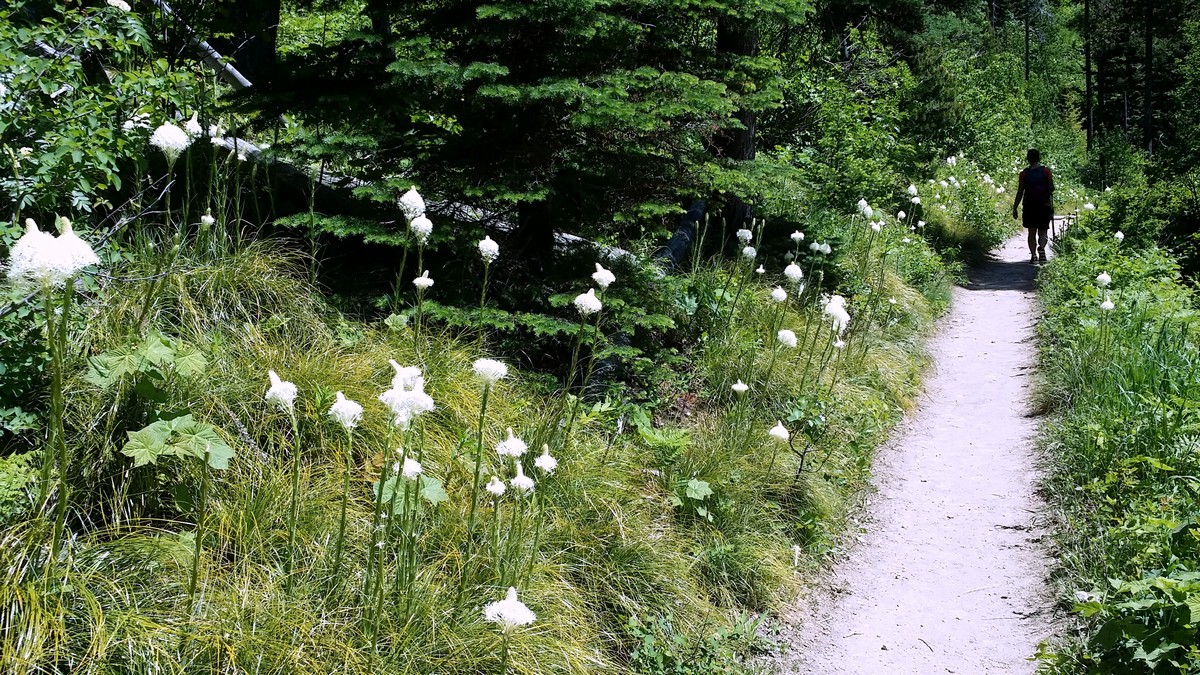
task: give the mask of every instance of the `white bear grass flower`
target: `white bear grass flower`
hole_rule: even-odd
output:
[[[845,299],[839,295],[833,295],[823,308],[824,313],[832,318],[834,330],[839,336],[844,333],[850,321],[850,317],[845,308]]]
[[[392,381],[392,388],[397,389],[410,390],[419,387],[423,389],[424,381],[423,375],[421,369],[415,366],[402,366],[393,359],[389,359],[389,363],[395,371]]]
[[[798,243],[802,242],[805,236],[803,232],[798,231],[794,231],[790,236],[790,238],[793,242]]]
[[[106,4],[109,6],[124,12],[131,12],[131,6],[124,0],[106,0]]]
[[[427,242],[433,231],[433,223],[424,215],[420,215],[411,219],[409,223],[409,228],[421,245],[423,245]]]
[[[486,358],[480,358],[475,361],[473,365],[473,370],[476,377],[483,381],[485,385],[493,385],[500,380],[507,377],[508,371],[506,364],[497,360]]]
[[[498,258],[500,251],[498,243],[493,240],[488,236],[485,235],[484,239],[479,241],[478,248],[480,255],[486,264],[489,264]]]
[[[1119,243],[1124,241],[1125,237],[1124,233],[1120,231],[1117,231],[1114,235],[1114,237],[1118,242]]]
[[[191,143],[191,139],[185,131],[172,123],[168,122],[156,128],[149,140],[150,144],[161,150],[169,163],[173,163]]]
[[[750,387],[741,380],[739,378],[731,388],[735,394],[741,395],[747,392]]]
[[[1111,276],[1106,272],[1101,272],[1096,278],[1096,282],[1102,287],[1106,287],[1110,285],[1112,280]]]
[[[757,257],[757,251],[754,247],[750,246],[745,246],[742,250],[741,254],[743,258],[752,261]]]
[[[406,479],[411,480],[415,480],[422,474],[423,470],[421,463],[410,457],[404,460],[403,465],[400,471],[401,475]]]
[[[777,332],[777,341],[785,346],[789,348],[795,348],[797,345],[797,337],[794,331],[787,329],[782,329]]]
[[[505,483],[495,476],[493,475],[485,487],[485,489],[490,493],[497,497],[503,496],[507,489]]]
[[[556,469],[558,465],[558,461],[554,457],[550,455],[548,444],[544,444],[542,449],[543,451],[541,455],[535,459],[534,466],[540,470],[548,474],[552,474]]]
[[[744,244],[748,244],[753,238],[753,233],[748,229],[739,229],[736,233],[736,238]]]
[[[509,482],[511,487],[526,494],[531,493],[534,489],[535,485],[533,479],[524,474],[522,466],[520,462],[516,460],[515,464],[516,474]]]
[[[336,400],[331,406],[328,412],[329,416],[342,426],[348,431],[355,428],[361,420],[363,413],[363,407],[355,401],[346,398],[342,391],[336,392]]]
[[[782,423],[781,421],[777,421],[777,424],[769,430],[768,434],[774,439],[781,442],[788,442],[790,438],[790,434],[786,427]]]
[[[606,290],[616,279],[615,275],[609,270],[603,267],[600,263],[595,263],[596,270],[592,275],[593,280],[601,290]]]
[[[412,283],[417,288],[421,290],[426,290],[434,285],[434,281],[429,276],[428,270],[425,270],[421,276],[414,279]]]
[[[496,447],[497,453],[502,456],[511,456],[515,458],[521,457],[528,449],[526,443],[520,438],[515,436],[513,429],[511,427],[507,429],[507,438],[498,443]]]
[[[586,293],[578,295],[574,300],[574,305],[581,315],[585,317],[598,312],[602,309],[601,301],[595,296],[595,289],[589,289]]]
[[[61,234],[57,237],[40,230],[32,219],[25,219],[26,231],[11,248],[7,274],[9,279],[19,284],[47,285],[55,287],[62,287],[67,280],[79,273],[85,267],[99,263],[99,259],[89,245],[73,233],[69,220],[65,218],[60,219]]]
[[[770,295],[772,300],[778,303],[786,302],[788,295],[784,289],[780,287],[776,287],[771,291]]]
[[[794,282],[799,283],[804,277],[802,269],[797,265],[792,263],[785,267],[784,272],[785,277]]]
[[[271,385],[265,395],[266,400],[277,405],[285,411],[290,413],[294,411],[294,403],[298,393],[298,389],[296,385],[290,381],[282,380],[274,370],[269,370],[269,378]]]
[[[1105,311],[1110,311],[1114,309],[1115,305],[1109,296],[1106,295],[1105,300],[1100,304],[1100,308]]]
[[[414,186],[402,195],[399,201],[399,206],[409,220],[425,214],[426,210],[426,205],[424,200]]]
[[[513,629],[533,623],[536,619],[536,615],[523,603],[518,600],[517,592],[514,587],[509,587],[504,600],[488,603],[483,609],[484,616],[487,621],[499,624],[502,630],[507,633]]]

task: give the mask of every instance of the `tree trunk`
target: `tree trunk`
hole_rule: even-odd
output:
[[[1093,88],[1090,22],[1090,0],[1084,0],[1084,28],[1083,33],[1084,53],[1085,89],[1085,120],[1087,149],[1090,153],[1094,143],[1094,129]]]
[[[723,17],[718,21],[716,47],[719,54],[728,56],[727,62],[736,62],[739,57],[755,56],[758,52],[759,40],[757,30],[749,21],[731,17]],[[756,150],[755,141],[756,118],[753,111],[744,108],[734,116],[742,125],[741,129],[725,130],[714,141],[714,151],[717,156],[737,161],[754,160]],[[751,207],[739,196],[731,195],[722,213],[729,232],[738,229],[751,219]]]
[[[1143,118],[1145,147],[1148,153],[1153,153],[1153,55],[1154,41],[1153,34],[1153,11],[1154,1],[1145,1],[1145,49],[1143,66],[1144,70]]]

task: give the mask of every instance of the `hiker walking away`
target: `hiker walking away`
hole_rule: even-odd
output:
[[[1045,249],[1054,209],[1052,200],[1054,189],[1053,175],[1050,169],[1040,164],[1040,152],[1036,149],[1030,149],[1027,154],[1028,167],[1021,171],[1012,213],[1015,220],[1018,216],[1018,207],[1024,198],[1024,208],[1022,214],[1023,225],[1028,230],[1028,246],[1031,254],[1030,263],[1046,262]]]

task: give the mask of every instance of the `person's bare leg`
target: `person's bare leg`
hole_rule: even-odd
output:
[[[1027,228],[1028,238],[1028,247],[1031,255],[1031,259],[1035,259],[1037,254],[1037,228]]]
[[[1046,248],[1048,240],[1048,228],[1039,228],[1037,231],[1037,237],[1038,241],[1037,252],[1040,261],[1046,261]],[[1030,237],[1032,240],[1033,230],[1030,230]]]

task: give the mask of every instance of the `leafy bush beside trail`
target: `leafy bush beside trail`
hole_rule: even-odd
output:
[[[1045,312],[1040,326],[1043,402],[1055,415],[1045,434],[1050,475],[1045,483],[1058,519],[1060,601],[1080,616],[1079,640],[1041,655],[1045,673],[1191,673],[1200,665],[1200,520],[1200,358],[1194,292],[1182,283],[1176,261],[1141,237],[1116,238],[1119,211],[1103,203],[1059,242],[1056,256],[1039,276]]]

